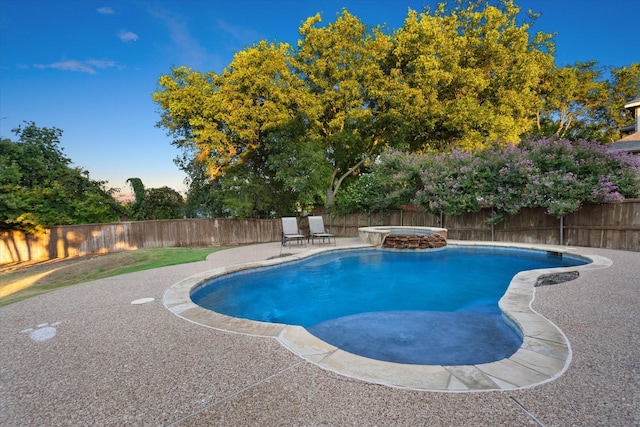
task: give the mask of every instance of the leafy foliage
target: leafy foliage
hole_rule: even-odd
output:
[[[359,199],[359,203],[350,204],[351,209],[370,210],[395,204],[403,198],[398,198],[398,189],[406,189],[404,195],[415,193],[414,201],[432,213],[444,213],[455,216],[489,207],[495,212],[491,222],[498,222],[526,207],[544,207],[548,213],[560,217],[577,210],[585,203],[615,203],[627,198],[637,197],[640,193],[640,158],[623,153],[609,153],[603,145],[594,142],[544,139],[535,141],[525,141],[517,145],[491,147],[476,154],[458,150],[446,155],[428,154],[394,154],[381,156],[380,161],[354,188],[372,197]],[[402,157],[406,172],[389,175],[389,170],[398,167],[398,157]],[[379,184],[373,191],[365,191],[372,182]],[[379,194],[386,194],[381,202]],[[416,167],[420,173],[416,177]]]
[[[106,188],[104,182],[91,180],[88,171],[75,167],[71,167],[71,160],[65,156],[59,145],[62,130],[55,128],[39,128],[33,121],[13,130],[18,137],[17,142],[6,139],[0,140],[0,229],[9,229],[33,232],[59,225],[106,222],[117,221],[125,210],[111,197],[115,190]]]
[[[397,83],[392,76],[384,72],[380,65],[391,48],[391,39],[378,28],[370,30],[356,17],[344,10],[335,21],[322,28],[317,26],[321,20],[319,15],[309,18],[300,29],[301,39],[298,43],[295,62],[298,73],[302,75],[307,89],[310,93],[310,101],[305,113],[309,120],[306,132],[307,137],[318,142],[324,156],[324,162],[331,174],[326,189],[325,205],[330,207],[344,180],[349,177],[387,145],[392,145],[397,142],[392,137],[399,119],[398,103],[400,99],[396,96]]]
[[[187,179],[188,187],[184,209],[185,216],[189,218],[203,218],[222,217],[223,208],[221,200],[216,194],[217,188],[216,182],[212,182],[203,165],[186,159],[175,159],[176,163],[184,170],[187,171],[188,177]]]
[[[379,156],[389,149],[453,154],[427,166],[437,171],[462,194],[484,193],[480,200],[470,196],[451,205],[447,195],[431,190],[436,197],[428,203],[460,212],[489,205],[500,211],[497,219],[531,202],[532,195],[520,193],[515,187],[499,197],[487,189],[504,187],[505,181],[521,179],[529,166],[516,153],[494,157],[490,150],[501,150],[524,139],[551,137],[555,139],[611,141],[619,137],[618,128],[631,118],[622,105],[640,93],[640,63],[618,68],[601,69],[594,60],[565,67],[555,67],[553,36],[532,30],[536,15],[520,20],[520,8],[512,1],[462,0],[438,4],[433,10],[409,11],[402,27],[390,34],[381,26],[368,27],[345,9],[333,21],[323,26],[320,14],[303,21],[297,45],[260,42],[237,53],[222,73],[198,72],[181,66],[160,77],[154,99],[162,110],[160,123],[185,152],[176,163],[190,175],[193,211],[239,216],[273,216],[322,205],[342,211],[358,207],[374,210],[400,203],[421,175],[413,168],[392,172],[412,175],[407,188],[373,172],[380,167]],[[564,177],[548,175],[544,178],[560,184]],[[509,171],[506,175],[490,176],[502,168]],[[480,158],[468,152],[485,152]]]
[[[336,213],[367,212],[379,211],[396,208],[403,204],[411,203],[416,193],[422,186],[420,175],[421,166],[418,161],[424,160],[426,156],[418,156],[405,152],[391,149],[384,152],[368,167],[368,171],[358,175],[356,179],[349,183],[336,199]]]
[[[463,149],[481,149],[496,141],[517,142],[520,136],[532,126],[532,114],[539,102],[537,88],[546,71],[553,63],[551,35],[540,33],[530,36],[531,23],[518,24],[517,17],[520,10],[511,0],[504,0],[492,6],[482,1],[455,2],[456,6],[449,10],[446,3],[439,4],[434,11],[428,9],[421,13],[410,11],[403,25],[395,34],[390,58],[392,66],[398,69],[403,79],[405,106],[404,115],[409,118],[412,126],[410,133],[414,145],[440,150]]]
[[[164,186],[159,188],[151,188],[146,190],[145,195],[140,207],[141,219],[148,220],[173,219],[183,217],[183,209],[184,199],[178,192],[168,187]]]
[[[640,92],[640,63],[633,63],[626,67],[599,67],[596,61],[588,61],[564,67],[553,67],[546,74],[540,87],[542,103],[537,115],[538,119],[534,133],[542,136],[577,140],[582,139],[595,140],[606,143],[615,141],[621,137],[619,129],[633,121],[633,114],[624,108],[625,103],[637,97]],[[604,78],[608,75],[609,79]]]
[[[576,210],[585,202],[604,203],[619,202],[626,198],[636,197],[639,193],[640,159],[624,153],[615,154],[606,152],[606,147],[594,142],[582,141],[573,142],[566,140],[557,141],[546,139],[537,141],[527,141],[521,144],[522,154],[532,160],[533,170],[529,175],[525,190],[530,194],[534,204],[546,208],[549,213],[559,217]]]
[[[384,33],[382,27],[368,28],[356,17],[344,10],[333,23],[321,28],[319,14],[308,19],[300,27],[301,36],[295,51],[285,44],[260,43],[238,53],[222,74],[195,72],[185,67],[175,68],[170,75],[161,76],[154,99],[162,108],[161,125],[174,136],[174,143],[193,153],[194,161],[206,165],[212,181],[233,170],[235,175],[248,158],[261,173],[252,173],[252,194],[264,183],[278,183],[296,195],[300,206],[322,203],[331,206],[341,186],[387,147],[410,145],[415,148],[453,146],[474,147],[493,139],[514,140],[531,124],[528,115],[535,100],[533,91],[542,70],[548,67],[552,58],[543,50],[548,37],[543,35],[530,39],[528,34],[529,24],[518,26],[515,19],[519,9],[507,0],[498,8],[472,1],[446,12],[443,4],[432,14],[410,12],[404,27],[393,36]],[[233,210],[247,214],[252,210],[234,206]],[[241,199],[232,203],[246,205]]]
[[[129,203],[128,207],[133,218],[137,220],[153,220],[182,218],[184,215],[185,205],[184,198],[176,191],[168,187],[154,188],[146,189],[140,178],[130,178],[126,181],[129,182],[134,192],[135,199],[133,203]]]
[[[140,178],[130,178],[126,180],[131,186],[134,193],[135,200],[131,207],[132,210],[136,219],[140,219],[141,215],[141,209],[146,193],[144,185]]]

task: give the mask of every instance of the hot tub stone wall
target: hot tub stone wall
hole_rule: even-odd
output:
[[[382,244],[382,248],[408,249],[419,249],[438,248],[446,246],[447,243],[445,238],[439,234],[435,233],[430,235],[399,235],[394,233],[386,236]]]
[[[428,227],[386,226],[375,226],[359,228],[359,235],[363,243],[377,247],[414,248],[416,249],[441,247],[446,245],[447,229],[434,227]],[[392,246],[382,246],[386,243]]]

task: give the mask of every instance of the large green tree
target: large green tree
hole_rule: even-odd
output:
[[[265,138],[270,132],[296,118],[296,104],[300,101],[295,90],[299,83],[288,62],[288,45],[261,43],[238,53],[222,74],[197,72],[185,67],[174,68],[171,74],[160,77],[158,89],[154,94],[154,99],[162,109],[161,120],[158,125],[167,129],[174,138],[173,144],[193,153],[195,160],[207,166],[210,176],[215,179],[229,167],[242,161],[245,156],[265,142]]]
[[[184,199],[181,194],[169,187],[151,188],[146,188],[140,178],[135,177],[127,179],[134,193],[135,200],[127,204],[131,217],[137,220],[147,220],[170,219],[182,218],[186,216]]]
[[[261,42],[235,55],[233,60],[221,74],[211,73],[203,74],[184,67],[175,68],[172,73],[161,77],[154,99],[163,110],[159,126],[166,128],[174,138],[174,144],[184,149],[184,154],[176,163],[189,174],[191,182],[203,188],[208,185],[202,174],[205,170],[210,180],[224,179],[228,184],[213,187],[221,190],[238,187],[229,183],[233,178],[252,179],[251,187],[254,194],[271,192],[269,188],[258,188],[277,184],[285,192],[297,191],[301,198],[314,199],[308,192],[318,191],[297,185],[295,180],[286,180],[281,169],[288,167],[292,153],[299,153],[298,159],[302,162],[309,157],[309,146],[301,137],[304,133],[304,118],[299,108],[306,100],[302,82],[291,67],[290,47],[285,44],[271,44]],[[243,207],[234,206],[232,210],[238,212],[256,212],[243,202],[248,195],[237,191],[237,203]],[[310,175],[316,175],[323,168],[306,168]],[[260,211],[264,214],[268,200],[255,202],[264,206]],[[227,192],[219,197],[229,200],[233,193]],[[296,163],[292,168],[301,168],[300,163]],[[227,172],[231,176],[222,178]]]
[[[406,86],[404,115],[411,125],[411,144],[416,149],[448,150],[453,149],[480,149],[497,141],[515,142],[534,125],[534,114],[540,101],[537,88],[545,72],[553,63],[551,36],[543,33],[531,34],[532,22],[518,23],[520,8],[511,0],[503,0],[492,6],[484,1],[457,2],[451,10],[446,3],[441,3],[432,11],[428,9],[421,13],[410,11],[403,25],[394,35],[390,66],[399,69]]]
[[[602,73],[594,60],[583,63],[577,63],[572,66],[556,67],[550,69],[543,84],[541,85],[542,97],[544,101],[541,112],[538,116],[537,128],[543,134],[551,134],[556,137],[565,138],[580,122],[584,123],[598,106],[603,105],[606,98],[606,83],[601,80]]]
[[[184,208],[184,213],[187,218],[206,218],[221,217],[223,210],[221,199],[217,195],[217,186],[215,181],[212,181],[204,165],[198,163],[191,159],[185,153],[180,157],[175,160],[176,164],[187,173],[187,178],[185,181],[188,186]]]
[[[10,229],[33,232],[59,225],[108,222],[117,221],[125,211],[112,196],[115,190],[106,187],[104,182],[90,179],[89,172],[78,167],[73,167],[71,159],[65,156],[59,144],[62,130],[55,128],[38,127],[33,121],[14,129],[17,140],[4,139],[0,140],[0,229]]]
[[[325,206],[330,207],[345,178],[353,175],[362,165],[371,160],[385,147],[400,141],[393,137],[400,127],[401,119],[398,104],[403,101],[399,95],[400,85],[394,74],[386,73],[382,65],[391,48],[391,38],[378,27],[369,30],[359,19],[344,10],[335,21],[324,27],[317,26],[321,21],[319,14],[310,18],[300,28],[301,37],[296,54],[296,67],[304,79],[311,96],[311,101],[306,115],[309,119],[307,138],[318,141],[331,173],[326,189]]]
[[[477,150],[520,141],[523,135],[555,135],[572,139],[596,135],[599,139],[614,138],[625,113],[619,103],[637,88],[637,66],[611,70],[611,81],[603,81],[601,73],[588,63],[562,68],[554,67],[552,35],[533,32],[534,14],[523,20],[520,8],[512,1],[459,0],[419,12],[410,10],[402,27],[390,34],[380,27],[368,27],[345,9],[333,21],[323,26],[319,15],[308,18],[300,28],[300,38],[295,47],[262,41],[237,53],[222,73],[199,73],[185,67],[174,68],[171,73],[160,77],[154,99],[161,108],[160,127],[166,128],[186,154],[177,162],[189,175],[202,212],[202,203],[222,204],[229,214],[267,216],[318,205],[333,206],[338,192],[358,176],[364,176],[381,151],[391,147],[420,152],[428,151]]]
[[[183,217],[183,210],[184,200],[181,194],[169,187],[164,186],[159,188],[150,188],[145,191],[145,195],[140,207],[142,215],[141,219],[148,220],[174,219]]]
[[[640,62],[634,62],[627,66],[609,68],[610,78],[606,81],[608,82],[607,99],[596,115],[596,119],[601,123],[601,132],[604,136],[603,140],[610,142],[616,141],[622,136],[618,130],[634,122],[634,114],[629,110],[624,108],[624,105],[640,96]]]
[[[214,180],[232,168],[237,174],[246,158],[250,157],[257,188],[259,179],[272,185],[279,183],[285,192],[295,192],[301,205],[314,204],[321,200],[330,205],[342,182],[382,147],[385,133],[392,132],[389,120],[391,108],[388,78],[377,65],[388,52],[389,38],[378,31],[371,32],[356,18],[344,11],[337,21],[324,28],[318,28],[319,16],[308,19],[300,29],[302,37],[295,54],[287,44],[274,45],[262,42],[237,54],[222,74],[208,73],[202,74],[183,67],[175,68],[171,75],[161,76],[154,98],[163,109],[160,126],[167,128],[174,137],[174,143],[192,152],[195,160],[208,166],[210,176]]]
[[[588,61],[562,67],[552,67],[546,74],[540,87],[541,107],[537,114],[537,125],[533,133],[543,136],[550,136],[575,140],[584,139],[597,140],[604,143],[613,142],[621,137],[620,128],[634,121],[631,112],[624,108],[624,104],[640,95],[640,63],[633,63],[628,66],[619,67],[600,67],[596,61]]]

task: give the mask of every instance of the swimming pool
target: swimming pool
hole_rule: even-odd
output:
[[[322,252],[345,252],[372,246],[352,240],[338,241],[338,247],[326,247],[314,249],[305,249],[286,257],[277,257],[279,247],[278,243],[257,245],[255,251],[266,252],[265,260],[238,264],[231,264],[187,277],[166,290],[163,297],[163,305],[176,316],[199,325],[222,331],[275,340],[290,351],[313,365],[346,376],[373,383],[411,389],[450,392],[505,390],[526,388],[554,380],[566,370],[571,360],[571,348],[566,337],[556,325],[532,309],[531,304],[539,277],[577,271],[581,274],[593,269],[608,268],[612,263],[606,258],[590,254],[588,248],[575,249],[548,245],[495,242],[448,242],[450,246],[514,247],[567,256],[578,256],[592,262],[583,266],[538,269],[520,272],[513,277],[504,295],[498,303],[504,317],[522,332],[522,345],[513,355],[498,361],[473,365],[433,365],[394,363],[356,355],[319,339],[302,326],[256,321],[229,316],[199,306],[190,299],[192,291],[210,279],[257,268],[274,266],[313,257]],[[266,352],[263,357],[270,358]]]
[[[471,365],[499,360],[514,354],[522,344],[521,332],[512,324],[504,321],[498,303],[513,277],[521,271],[543,268],[568,267],[587,264],[585,259],[569,255],[521,249],[492,247],[448,247],[433,251],[402,251],[371,249],[331,252],[276,266],[241,271],[204,282],[190,293],[192,300],[202,307],[230,316],[258,321],[302,326],[318,338],[353,354],[390,362],[431,365]]]

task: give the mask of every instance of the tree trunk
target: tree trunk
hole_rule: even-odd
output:
[[[333,203],[334,197],[334,193],[332,189],[330,187],[327,191],[326,195],[325,204],[325,209],[328,210]]]

